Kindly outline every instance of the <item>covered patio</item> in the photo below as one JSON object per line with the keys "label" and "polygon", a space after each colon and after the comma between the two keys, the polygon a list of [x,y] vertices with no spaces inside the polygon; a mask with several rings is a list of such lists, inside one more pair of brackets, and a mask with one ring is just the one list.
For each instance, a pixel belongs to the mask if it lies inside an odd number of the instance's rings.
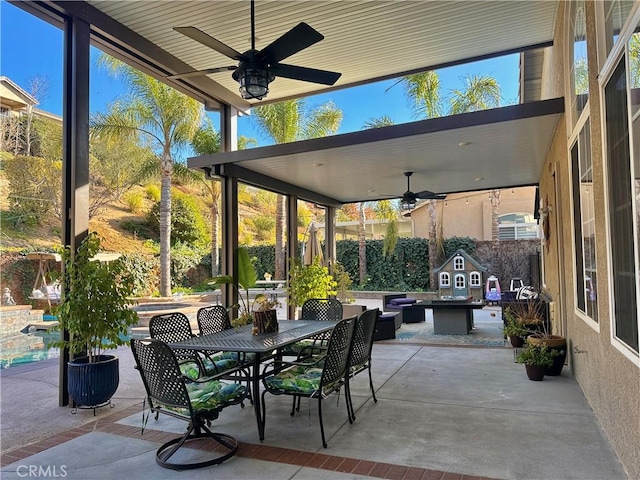
{"label": "covered patio", "polygon": [[[327,456],[318,456],[314,418],[297,417],[296,433],[309,426],[309,435],[292,449],[284,426],[267,425],[266,447],[255,446],[251,429],[222,420],[221,427],[246,442],[239,457],[218,469],[236,478],[328,478],[327,470],[346,470],[335,478],[353,478],[362,462],[369,475],[393,478],[620,478],[640,476],[638,350],[639,309],[637,196],[632,187],[637,180],[638,116],[627,104],[637,105],[637,87],[616,88],[630,75],[631,43],[637,40],[640,0],[606,2],[422,1],[257,1],[257,34],[265,46],[300,22],[308,22],[326,38],[291,58],[294,64],[342,73],[333,87],[279,78],[262,103],[321,93],[507,54],[520,53],[520,99],[516,105],[282,145],[237,151],[237,119],[259,101],[242,99],[229,71],[181,78],[175,74],[230,64],[229,59],[175,31],[173,27],[194,26],[243,51],[249,35],[249,2],[224,1],[140,2],[10,0],[14,4],[65,30],[64,149],[64,207],[63,242],[75,248],[88,231],[89,107],[90,43],[200,101],[207,109],[220,111],[222,154],[189,159],[190,166],[222,178],[223,216],[223,274],[236,269],[238,182],[243,182],[287,196],[288,257],[297,257],[294,237],[298,199],[326,206],[326,239],[335,239],[335,210],[345,203],[399,197],[406,188],[403,172],[413,171],[412,189],[448,193],[539,185],[541,219],[546,233],[540,249],[544,291],[553,299],[553,331],[566,336],[569,347],[567,375],[541,384],[521,380],[524,374],[508,349],[472,349],[379,345],[373,348],[380,402],[373,406],[361,388],[356,425],[334,420]],[[141,439],[133,426],[106,419],[66,432],[71,422],[46,400],[42,415],[34,414],[33,393],[8,397],[3,387],[3,417],[9,409],[22,407],[14,398],[30,398],[32,404],[16,413],[23,427],[41,429],[44,420],[65,423],[53,441],[34,444],[2,460],[14,470],[25,461],[46,466],[62,458],[76,459],[78,478],[124,476],[170,477],[137,456],[151,456],[160,432]],[[54,381],[56,364],[47,371],[11,372],[11,378],[33,379],[40,388],[60,388],[59,405],[68,404],[63,381]],[[592,263],[599,290],[597,315],[584,310],[586,260]],[[589,98],[576,91],[576,49],[585,51]],[[91,454],[75,454],[74,442],[89,445]],[[593,227],[589,237],[574,227],[588,221]],[[594,171],[581,177],[580,165],[587,158]],[[620,207],[625,216],[620,228],[611,221]],[[138,386],[135,395],[121,393],[132,405],[140,401]],[[326,257],[335,257],[335,244],[327,241]],[[592,192],[581,209],[578,205],[582,192]],[[229,288],[222,303],[234,304]],[[88,439],[111,439],[102,447]],[[135,410],[115,412],[123,420]],[[64,380],[65,357],[58,368]],[[269,411],[278,413],[276,399]],[[380,467],[363,462],[385,462]]]}
{"label": "covered patio", "polygon": [[[577,383],[566,368],[559,377],[548,377],[542,382],[528,381],[522,365],[514,363],[511,347],[475,348],[425,346],[388,341],[373,345],[373,377],[378,403],[373,403],[365,376],[356,377],[353,393],[357,419],[353,425],[348,424],[343,395],[330,397],[323,408],[329,448],[322,449],[315,402],[303,401],[300,413],[290,418],[290,398],[268,396],[265,442],[259,443],[252,409],[236,407],[225,409],[212,428],[236,437],[241,444],[237,455],[221,465],[189,472],[189,478],[294,479],[350,479],[370,477],[396,479],[580,479],[623,479],[627,477]],[[23,478],[30,467],[65,473],[65,478],[82,480],[126,478],[145,479],[175,478],[176,474],[155,464],[155,451],[159,445],[183,432],[184,423],[162,415],[157,422],[151,415],[141,436],[143,388],[129,349],[118,350],[121,363],[121,385],[114,399],[115,409],[101,409],[94,418],[89,410],[74,415],[50,401],[57,389],[55,360],[41,362],[35,367],[17,367],[2,372],[2,478]],[[15,398],[29,399],[29,406]]]}

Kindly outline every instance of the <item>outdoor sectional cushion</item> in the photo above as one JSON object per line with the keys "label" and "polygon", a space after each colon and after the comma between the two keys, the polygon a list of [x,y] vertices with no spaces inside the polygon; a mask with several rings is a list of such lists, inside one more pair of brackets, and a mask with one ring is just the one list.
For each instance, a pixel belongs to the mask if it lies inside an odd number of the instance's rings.
{"label": "outdoor sectional cushion", "polygon": [[396,306],[402,305],[413,304],[417,302],[418,301],[414,298],[394,298],[390,300],[390,305],[398,305]]}

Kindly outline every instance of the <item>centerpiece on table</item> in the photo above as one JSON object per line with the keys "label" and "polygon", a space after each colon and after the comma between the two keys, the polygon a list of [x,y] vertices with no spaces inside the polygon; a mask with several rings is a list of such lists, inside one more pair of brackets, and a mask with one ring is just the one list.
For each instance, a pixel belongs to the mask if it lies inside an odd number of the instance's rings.
{"label": "centerpiece on table", "polygon": [[232,319],[231,323],[235,327],[252,324],[254,334],[278,331],[277,316],[277,310],[278,302],[271,300],[262,293],[258,293],[251,302],[250,295],[250,289],[257,287],[257,274],[253,262],[245,248],[241,247],[238,250],[238,273],[237,278],[227,275],[216,277],[209,282],[210,285],[218,286],[223,284],[232,285],[237,288],[239,303],[230,308],[238,308],[238,317]]}

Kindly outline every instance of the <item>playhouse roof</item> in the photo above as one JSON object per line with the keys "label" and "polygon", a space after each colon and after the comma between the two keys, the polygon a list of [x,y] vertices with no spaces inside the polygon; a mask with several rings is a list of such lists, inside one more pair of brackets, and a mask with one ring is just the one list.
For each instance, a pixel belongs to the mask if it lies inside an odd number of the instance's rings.
{"label": "playhouse roof", "polygon": [[436,273],[440,271],[453,260],[453,258],[460,255],[464,257],[466,261],[471,263],[478,271],[486,272],[488,269],[482,266],[465,251],[461,249],[457,249],[455,253],[448,258],[442,265],[434,270]]}

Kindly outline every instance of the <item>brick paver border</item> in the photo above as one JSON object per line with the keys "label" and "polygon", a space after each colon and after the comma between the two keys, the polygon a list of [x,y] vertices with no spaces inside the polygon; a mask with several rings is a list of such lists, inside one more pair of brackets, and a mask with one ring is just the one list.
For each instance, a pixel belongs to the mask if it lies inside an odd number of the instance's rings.
{"label": "brick paver border", "polygon": [[[363,460],[265,445],[240,442],[237,455],[241,457],[313,468],[394,480],[492,480],[485,477],[472,476],[423,468]],[[161,444],[175,437],[175,433],[147,430],[143,436],[140,428],[115,423],[122,419],[140,412],[141,404],[138,404],[45,439],[4,453],[0,457],[0,466],[4,467],[93,431],[98,431],[125,437],[136,438]]]}

